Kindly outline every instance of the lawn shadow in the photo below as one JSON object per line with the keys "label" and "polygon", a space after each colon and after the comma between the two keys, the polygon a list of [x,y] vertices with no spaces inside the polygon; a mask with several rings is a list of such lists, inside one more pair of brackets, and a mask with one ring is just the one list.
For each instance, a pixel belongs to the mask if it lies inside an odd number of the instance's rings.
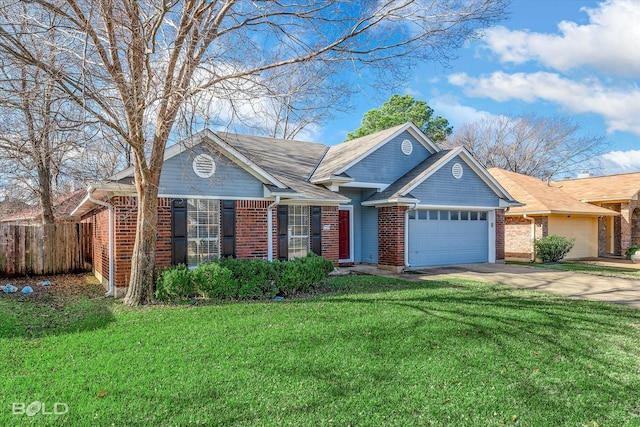
{"label": "lawn shadow", "polygon": [[[115,320],[112,310],[114,300],[110,298],[105,298],[102,286],[84,274],[30,278],[26,277],[11,280],[21,288],[31,286],[35,291],[30,294],[14,293],[10,294],[0,293],[0,338],[39,338],[52,335],[59,335],[96,330],[104,327]],[[51,281],[51,285],[46,287],[37,284],[45,280]]]}
{"label": "lawn shadow", "polygon": [[[606,377],[611,368],[624,369],[625,365],[621,360],[611,360],[609,350],[628,352],[633,348],[597,347],[597,339],[613,336],[626,336],[629,342],[637,342],[640,336],[640,312],[636,309],[613,304],[546,294],[527,290],[506,288],[500,285],[454,279],[450,281],[425,282],[414,282],[402,289],[424,289],[424,296],[399,296],[390,298],[385,294],[393,292],[393,288],[354,292],[353,296],[342,295],[328,296],[325,301],[329,303],[392,305],[420,313],[421,317],[414,321],[410,328],[417,328],[429,324],[430,328],[452,324],[459,328],[474,332],[463,339],[484,340],[487,344],[496,345],[506,353],[513,350],[513,344],[517,342],[523,348],[536,348],[542,346],[555,349],[557,353],[579,360],[588,360],[595,366],[594,371]],[[379,294],[378,296],[360,298],[357,294]],[[459,340],[461,336],[449,336],[448,340]],[[455,293],[446,291],[447,287],[456,289]],[[613,382],[617,382],[615,378],[607,378]],[[628,321],[621,322],[621,317]]]}

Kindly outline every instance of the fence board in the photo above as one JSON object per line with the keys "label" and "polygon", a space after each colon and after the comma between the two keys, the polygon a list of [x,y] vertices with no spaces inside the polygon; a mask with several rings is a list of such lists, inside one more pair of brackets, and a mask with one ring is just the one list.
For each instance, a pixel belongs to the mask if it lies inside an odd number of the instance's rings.
{"label": "fence board", "polygon": [[91,267],[92,230],[90,224],[70,223],[61,223],[35,226],[15,225],[0,225],[0,275],[8,276],[32,274],[37,275],[59,274],[82,271],[89,271]]}

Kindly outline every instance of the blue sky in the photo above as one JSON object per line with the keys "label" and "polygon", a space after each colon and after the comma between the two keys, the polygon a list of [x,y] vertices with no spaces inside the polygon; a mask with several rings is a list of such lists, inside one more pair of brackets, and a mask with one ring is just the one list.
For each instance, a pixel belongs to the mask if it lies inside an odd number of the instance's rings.
{"label": "blue sky", "polygon": [[541,116],[567,116],[580,123],[584,134],[606,136],[606,146],[599,170],[592,170],[593,175],[640,171],[640,0],[513,0],[508,18],[486,32],[485,37],[457,51],[459,58],[451,62],[447,69],[437,64],[425,64],[417,68],[412,78],[402,90],[375,93],[364,91],[354,100],[355,109],[348,114],[343,114],[323,126],[316,140],[332,145],[341,142],[347,133],[359,127],[363,113],[377,107],[394,93],[405,93],[426,101],[440,115],[448,119],[454,128],[487,115],[519,115],[533,112]]}

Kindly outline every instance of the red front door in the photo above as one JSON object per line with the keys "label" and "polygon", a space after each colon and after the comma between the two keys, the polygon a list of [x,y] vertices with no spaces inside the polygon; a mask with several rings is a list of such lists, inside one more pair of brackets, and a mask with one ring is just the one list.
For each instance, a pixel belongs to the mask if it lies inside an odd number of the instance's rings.
{"label": "red front door", "polygon": [[339,260],[346,260],[350,259],[350,210],[339,210]]}

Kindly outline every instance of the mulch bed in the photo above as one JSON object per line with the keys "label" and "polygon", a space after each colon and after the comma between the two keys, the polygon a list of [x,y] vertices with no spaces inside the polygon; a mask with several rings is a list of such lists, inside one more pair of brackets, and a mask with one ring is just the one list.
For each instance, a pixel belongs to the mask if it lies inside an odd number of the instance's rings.
{"label": "mulch bed", "polygon": [[[0,277],[0,285],[12,284],[18,288],[18,292],[12,293],[6,293],[0,290],[0,298],[13,298],[22,300],[31,299],[35,300],[66,299],[74,299],[80,297],[98,297],[104,295],[104,289],[93,276],[87,273],[82,273],[78,274],[67,274],[51,276],[30,276],[7,278]],[[33,289],[33,293],[28,294],[24,294],[20,292],[25,286],[29,286]],[[49,280],[51,284],[48,286],[37,285],[38,283]]]}

